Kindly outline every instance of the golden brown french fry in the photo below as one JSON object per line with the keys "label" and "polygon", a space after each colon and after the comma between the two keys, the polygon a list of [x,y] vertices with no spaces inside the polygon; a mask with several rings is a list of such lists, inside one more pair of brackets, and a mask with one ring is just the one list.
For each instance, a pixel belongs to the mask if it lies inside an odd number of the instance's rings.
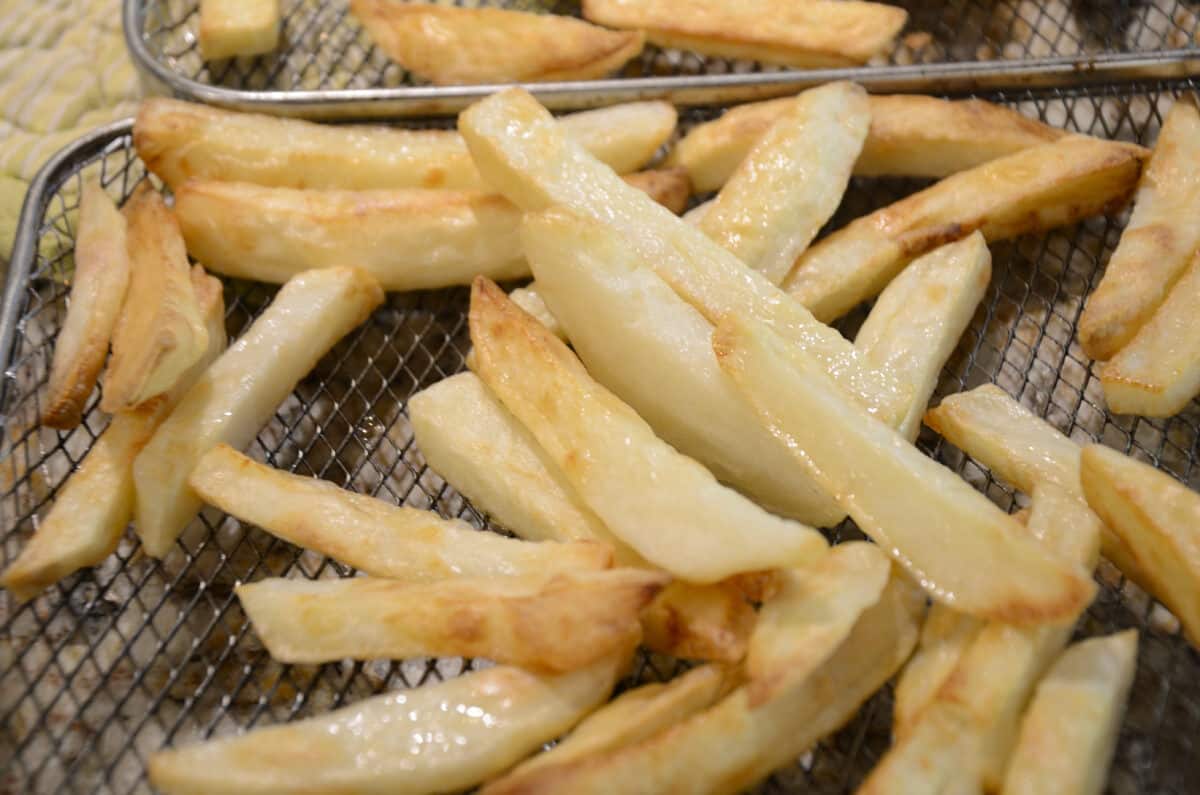
{"label": "golden brown french fry", "polygon": [[493,186],[528,213],[558,205],[582,217],[607,224],[624,236],[637,255],[713,324],[732,310],[752,311],[759,319],[772,323],[779,332],[817,357],[841,387],[886,421],[897,424],[908,407],[908,391],[889,374],[868,367],[853,346],[834,330],[814,320],[811,313],[686,222],[666,211],[620,181],[615,175],[565,136],[545,109],[524,90],[508,89],[476,104],[459,115],[459,127],[481,171]]}
{"label": "golden brown french fry", "polygon": [[876,295],[915,257],[979,229],[990,242],[1068,224],[1121,207],[1135,187],[1145,150],[1132,144],[1070,135],[1058,141],[1030,148],[951,176],[922,191],[858,219],[819,242],[801,255],[783,287],[820,320],[831,321]]}
{"label": "golden brown french fry", "polygon": [[398,579],[408,583],[431,583],[450,577],[547,576],[569,571],[605,569],[611,562],[611,552],[605,545],[589,541],[569,543],[525,542],[477,530],[458,520],[445,520],[432,512],[396,505],[344,490],[322,480],[287,473],[253,461],[227,445],[218,445],[199,458],[188,483],[203,500],[290,543],[325,554],[371,575]]}
{"label": "golden brown french fry", "polygon": [[438,85],[485,84],[566,80],[587,80],[605,77],[641,52],[645,40],[644,33],[611,31],[577,19],[553,14],[538,14],[494,8],[465,8],[389,0],[350,0],[351,10],[373,41],[387,55],[413,73]]}
{"label": "golden brown french fry", "polygon": [[1167,298],[1174,284],[1187,270],[1200,243],[1200,229],[1192,221],[1192,213],[1200,203],[1200,111],[1190,94],[1176,102],[1168,113],[1151,156],[1138,185],[1132,215],[1106,267],[1103,279],[1089,298],[1079,321],[1078,334],[1083,350],[1093,359],[1108,360],[1129,344]]}
{"label": "golden brown french fry", "polygon": [[908,411],[897,430],[911,442],[918,437],[922,419],[946,362],[954,351],[983,297],[991,277],[991,256],[982,234],[976,232],[963,240],[945,245],[917,259],[890,283],[877,300],[855,339],[855,344],[873,366],[890,371],[913,388]]}
{"label": "golden brown french fry", "polygon": [[1090,445],[1083,450],[1081,462],[1082,487],[1089,505],[1124,544],[1140,571],[1139,582],[1178,616],[1190,641],[1200,647],[1200,547],[1196,544],[1200,534],[1200,496],[1165,473],[1101,445]]}
{"label": "golden brown french fry", "polygon": [[[260,729],[238,736],[158,752],[149,759],[148,771],[151,784],[167,795],[297,795],[316,792],[415,793],[462,791],[501,772],[567,730],[606,699],[629,658],[626,652],[567,674],[543,676],[505,665],[467,673],[439,684],[379,695],[318,717]],[[454,738],[444,742],[429,742],[430,737]]]}
{"label": "golden brown french fry", "polygon": [[214,60],[239,56],[250,56],[271,52],[277,48],[281,23],[280,0],[200,0],[198,44],[202,59]]}
{"label": "golden brown french fry", "polygon": [[839,81],[812,89],[791,100],[792,105],[759,140],[722,189],[698,225],[705,234],[778,285],[839,206],[871,120],[866,92],[857,84]]}
{"label": "golden brown french fry", "polygon": [[649,196],[676,215],[683,212],[691,193],[690,181],[685,170],[678,168],[668,168],[664,169],[655,169],[629,174],[624,177],[626,182]]}
{"label": "golden brown french fry", "polygon": [[194,265],[190,279],[208,334],[208,350],[183,376],[169,392],[129,412],[117,413],[94,443],[77,470],[67,480],[34,535],[18,557],[0,577],[0,584],[23,602],[80,568],[97,565],[114,551],[133,514],[135,497],[132,467],[135,457],[198,376],[225,350],[227,340],[221,282]]}
{"label": "golden brown french fry", "polygon": [[199,458],[221,442],[240,447],[250,442],[281,402],[336,342],[365,320],[384,298],[380,287],[370,275],[356,268],[345,267],[305,272],[289,281],[240,339],[201,375],[133,462],[137,500],[135,528],[147,553],[157,558],[165,554],[201,506],[201,501],[186,481]]}
{"label": "golden brown french fry", "polygon": [[97,181],[90,180],[84,183],[80,199],[80,210],[74,255],[75,270],[65,319],[56,340],[42,423],[50,427],[66,430],[78,426],[87,400],[94,388],[108,352],[109,341],[116,326],[129,279],[130,267],[126,244],[126,220]]}
{"label": "golden brown french fry", "polygon": [[1098,795],[1103,791],[1136,668],[1138,639],[1136,630],[1131,629],[1113,635],[1085,640],[1070,647],[1062,654],[1039,684],[1034,698],[1023,719],[1019,741],[1011,757],[1002,792],[1007,795]]}
{"label": "golden brown french fry", "polygon": [[[1067,133],[1026,117],[1006,107],[976,99],[953,101],[918,95],[873,95],[869,99],[871,121],[869,132],[853,171],[857,176],[901,176],[941,178],[1036,145],[1056,140]],[[693,127],[673,149],[667,163],[687,168],[695,190],[702,193],[720,189],[758,140],[790,107],[791,97],[744,104],[727,110],[719,119]]]}
{"label": "golden brown french fry", "polygon": [[643,644],[650,650],[680,658],[735,663],[745,656],[752,631],[755,627],[757,614],[739,585],[731,579],[707,585],[698,585],[677,581],[666,587],[642,613]]}
{"label": "golden brown french fry", "polygon": [[800,4],[767,0],[584,0],[582,7],[585,18],[609,27],[645,31],[647,40],[664,47],[694,50],[705,55],[752,60],[804,68],[843,66],[866,63],[871,57],[886,52],[907,21],[907,12],[898,7],[869,2],[812,0]]}
{"label": "golden brown french fry", "polygon": [[130,276],[119,316],[112,334],[112,354],[103,382],[102,410],[112,413],[129,409],[169,390],[208,350],[207,330],[193,291],[186,251],[178,226],[157,190],[144,181],[127,202],[124,209],[127,225],[126,241],[130,267]]}
{"label": "golden brown french fry", "polygon": [[821,558],[828,548],[822,536],[810,528],[774,516],[717,482],[709,472],[662,441],[634,411],[592,379],[569,348],[511,302],[497,286],[480,277],[473,286],[469,321],[476,357],[476,372],[503,404],[522,422],[584,501],[615,534],[645,558],[683,580],[707,584],[738,573],[805,563]]}
{"label": "golden brown french fry", "polygon": [[550,310],[537,288],[536,282],[532,282],[524,287],[511,290],[508,298],[536,319],[552,333],[561,339],[568,341],[565,330]]}
{"label": "golden brown french fry", "polygon": [[934,699],[983,625],[981,621],[935,601],[928,611],[923,625],[917,649],[902,671],[894,690],[893,735],[897,741],[906,737],[917,723],[922,712]]}

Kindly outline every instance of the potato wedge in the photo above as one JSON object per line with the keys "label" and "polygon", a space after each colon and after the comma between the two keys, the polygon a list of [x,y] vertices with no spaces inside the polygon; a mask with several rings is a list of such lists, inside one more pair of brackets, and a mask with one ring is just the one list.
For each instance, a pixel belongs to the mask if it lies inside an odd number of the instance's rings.
{"label": "potato wedge", "polygon": [[207,330],[193,290],[187,256],[178,225],[165,205],[161,195],[144,181],[127,202],[124,209],[127,225],[126,240],[130,266],[130,276],[119,316],[112,334],[112,355],[103,379],[102,411],[113,413],[130,409],[169,390],[208,350]]}
{"label": "potato wedge", "polygon": [[562,340],[567,341],[566,331],[552,313],[539,292],[534,281],[524,287],[517,288],[509,292],[509,298],[522,309],[536,319],[553,334]]}
{"label": "potato wedge", "polygon": [[130,266],[126,243],[126,220],[97,181],[90,180],[84,183],[80,198],[80,210],[74,255],[75,269],[66,315],[56,341],[42,419],[44,425],[66,431],[79,425],[86,402],[94,388],[107,356],[109,343],[118,320],[130,275]]}
{"label": "potato wedge", "polygon": [[609,27],[645,31],[647,40],[662,47],[686,49],[717,57],[753,60],[802,68],[846,66],[864,63],[874,56],[888,51],[907,20],[907,12],[900,8],[872,2],[812,0],[800,4],[768,0],[582,0],[583,13],[587,19]]}
{"label": "potato wedge", "polygon": [[201,500],[186,481],[202,455],[223,442],[240,448],[250,441],[299,381],[336,342],[361,323],[384,298],[377,281],[359,269],[346,267],[306,272],[290,280],[245,333],[203,373],[134,461],[134,478],[137,494],[135,528],[148,555],[163,557],[201,506]]}
{"label": "potato wedge", "polygon": [[824,239],[801,255],[783,287],[822,321],[834,320],[864,301],[876,296],[911,260],[939,246],[962,238],[978,228],[990,242],[1073,223],[1121,207],[1134,189],[1146,150],[1131,144],[1072,135],[1051,143],[1033,147],[951,176],[922,191],[858,219]]}
{"label": "potato wedge", "polygon": [[1061,655],[1038,685],[1035,696],[1023,719],[1019,741],[1012,755],[1002,791],[1006,795],[1098,795],[1103,791],[1136,668],[1138,640],[1136,630],[1131,629],[1113,635],[1085,640],[1070,647]]}
{"label": "potato wedge", "polygon": [[743,572],[805,563],[821,558],[828,548],[823,537],[809,527],[775,517],[729,489],[720,486],[709,472],[659,439],[634,411],[593,380],[569,348],[511,302],[499,288],[480,277],[473,286],[469,321],[478,374],[496,396],[526,427],[584,501],[602,518],[609,529],[646,559],[683,580],[706,584]]}
{"label": "potato wedge", "polygon": [[650,650],[682,659],[737,663],[745,656],[757,619],[757,613],[738,584],[731,579],[707,585],[698,585],[677,581],[667,586],[642,613],[643,645]]}
{"label": "potato wedge", "polygon": [[759,140],[722,189],[699,224],[704,233],[775,284],[779,284],[838,207],[867,134],[870,118],[867,94],[859,85],[840,81],[806,91],[791,101],[793,105]]}
{"label": "potato wedge", "polygon": [[[1026,117],[1009,108],[976,99],[953,101],[918,95],[874,95],[869,97],[870,129],[853,171],[856,176],[899,176],[941,178],[1036,145],[1056,140],[1067,133]],[[760,138],[791,107],[791,97],[750,103],[731,108],[716,120],[693,127],[674,148],[666,162],[686,168],[696,191],[702,193],[720,189]]]}
{"label": "potato wedge", "polygon": [[985,293],[991,277],[991,255],[982,234],[977,231],[961,241],[945,245],[917,259],[885,288],[855,338],[855,345],[874,367],[890,371],[911,386],[912,396],[908,411],[898,427],[900,434],[912,442],[917,438],[929,399],[933,394],[944,366],[958,344]]}
{"label": "potato wedge", "polygon": [[597,79],[612,73],[641,52],[646,37],[640,31],[628,32],[608,30],[577,19],[553,14],[538,14],[494,8],[467,8],[390,0],[351,0],[350,8],[377,47],[409,71],[437,85],[485,84]]}
{"label": "potato wedge", "polygon": [[926,616],[917,649],[902,671],[894,689],[893,736],[898,742],[910,733],[924,710],[934,699],[956,667],[963,654],[985,623],[937,602],[933,602]]}
{"label": "potato wedge", "polygon": [[749,310],[818,358],[840,386],[887,422],[898,423],[908,406],[908,392],[891,375],[868,367],[853,346],[834,330],[814,320],[810,313],[697,229],[632,190],[563,134],[542,106],[522,89],[509,89],[477,103],[459,116],[459,126],[484,177],[526,213],[558,205],[582,217],[608,224],[624,236],[639,257],[712,323],[717,323],[725,313],[736,309]]}
{"label": "potato wedge", "polygon": [[240,56],[252,56],[271,52],[277,48],[281,24],[280,0],[201,0],[199,12],[199,27],[197,40],[201,57],[205,60],[214,60]]}
{"label": "potato wedge", "polygon": [[1123,543],[1140,571],[1139,582],[1178,617],[1190,642],[1200,648],[1200,522],[1200,496],[1167,474],[1101,445],[1088,445],[1083,451],[1081,462],[1082,487],[1089,505]]}
{"label": "potato wedge", "polygon": [[605,545],[594,542],[554,543],[525,542],[477,530],[458,520],[446,520],[432,512],[392,504],[344,490],[319,479],[290,474],[253,461],[227,445],[218,445],[199,458],[187,482],[205,502],[293,544],[324,554],[373,576],[399,579],[407,583],[433,583],[450,577],[549,576],[569,571],[603,570],[611,564],[611,553]]}
{"label": "potato wedge", "polygon": [[260,729],[238,736],[157,752],[148,761],[150,783],[166,795],[281,795],[319,792],[404,793],[452,792],[467,789],[506,769],[567,730],[606,699],[628,660],[627,652],[567,674],[547,677],[504,665],[471,672],[437,684],[375,696],[321,716]]}
{"label": "potato wedge", "polygon": [[1200,244],[1200,230],[1190,221],[1193,210],[1200,205],[1200,112],[1193,97],[1186,95],[1170,108],[1135,195],[1133,212],[1106,267],[1103,278],[1089,299],[1079,320],[1078,333],[1083,350],[1093,359],[1108,360],[1130,343],[1168,297],[1174,285],[1188,269]]}
{"label": "potato wedge", "polygon": [[933,598],[974,616],[1025,624],[1071,619],[1090,602],[1096,587],[1082,567],[1055,560],[1039,547],[1013,519],[945,467],[925,456],[892,430],[843,397],[811,356],[789,345],[766,326],[731,314],[714,335],[714,347],[721,365],[755,407],[767,428],[786,441],[859,526],[908,570]]}

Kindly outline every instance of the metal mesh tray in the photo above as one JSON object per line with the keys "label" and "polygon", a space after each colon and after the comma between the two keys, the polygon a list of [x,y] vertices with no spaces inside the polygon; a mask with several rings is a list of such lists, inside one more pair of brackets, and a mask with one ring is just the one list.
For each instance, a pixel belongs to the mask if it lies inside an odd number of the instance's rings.
{"label": "metal mesh tray", "polygon": [[[709,104],[777,94],[835,79],[852,79],[880,90],[956,90],[1037,85],[1066,85],[1089,79],[1186,77],[1200,72],[1200,3],[1175,0],[887,0],[908,10],[911,19],[892,53],[862,68],[798,71],[650,47],[613,79],[543,84],[534,88],[542,101],[556,110],[656,96],[683,104]],[[327,118],[357,118],[450,113],[493,91],[495,86],[432,87],[423,85],[372,45],[348,10],[348,0],[282,0],[283,22],[280,51],[267,56],[204,63],[196,47],[199,0],[124,0],[125,34],[136,65],[154,82],[176,95],[230,107]],[[438,0],[444,4],[498,6],[579,16],[578,0]]]}
{"label": "metal mesh tray", "polygon": [[[471,668],[470,660],[423,660],[285,667],[271,661],[247,625],[230,586],[269,575],[333,578],[351,571],[208,509],[163,563],[143,557],[129,538],[104,565],[74,575],[23,607],[0,596],[0,792],[147,793],[143,770],[148,755],[160,747],[320,713],[380,691],[421,685]],[[345,487],[490,527],[483,516],[425,466],[406,418],[407,397],[465,366],[465,289],[396,295],[318,364],[259,435],[249,453],[278,467],[322,477]],[[1059,231],[993,246],[994,276],[985,298],[942,377],[937,397],[993,381],[1077,440],[1098,440],[1152,463],[1193,486],[1200,486],[1200,404],[1167,421],[1114,417],[1105,412],[1099,384],[1073,338],[1082,303],[1117,240],[1124,218],[1097,218]],[[113,197],[125,198],[145,175],[124,122],[99,131],[55,157],[36,180],[26,204],[0,323],[0,353],[8,354],[0,386],[0,553],[8,564],[106,422],[93,400],[83,426],[68,434],[37,426],[54,338],[63,319],[78,190],[84,173],[99,173]],[[1111,779],[1116,794],[1192,792],[1200,770],[1200,655],[1180,636],[1176,620],[1105,563],[1098,575],[1103,588],[1078,630],[1084,636],[1137,626],[1142,634],[1138,672]],[[996,97],[1056,126],[1112,138],[1152,143],[1176,88],[1025,92]],[[846,793],[858,783],[889,745],[891,694],[886,689],[867,704],[850,725],[763,785],[760,792]],[[919,444],[1009,510],[1016,499],[983,469],[925,429]],[[920,187],[915,181],[855,180],[835,225]],[[226,290],[228,331],[239,335],[270,298],[272,288],[230,281]],[[636,669],[637,680],[670,677],[679,663],[645,656]],[[711,111],[685,113],[685,126],[713,116]],[[859,536],[847,522],[831,538]]]}

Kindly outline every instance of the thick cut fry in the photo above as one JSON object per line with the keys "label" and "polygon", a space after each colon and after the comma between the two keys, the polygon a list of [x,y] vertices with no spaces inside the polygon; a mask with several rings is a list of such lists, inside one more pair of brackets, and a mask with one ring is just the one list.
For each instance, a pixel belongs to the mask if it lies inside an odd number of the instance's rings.
{"label": "thick cut fry", "polygon": [[200,0],[198,43],[201,57],[206,60],[214,60],[240,56],[249,56],[263,54],[275,50],[278,44],[281,23],[280,0]]}
{"label": "thick cut fry", "polygon": [[649,170],[630,174],[624,177],[626,182],[649,196],[676,215],[684,211],[691,193],[690,181],[685,171],[679,168],[667,168],[669,169]]}
{"label": "thick cut fry", "polygon": [[898,740],[904,738],[918,722],[918,718],[927,705],[932,702],[983,625],[979,620],[936,602],[931,605],[922,628],[918,648],[903,670],[894,690],[893,737]]}
{"label": "thick cut fry", "polygon": [[607,698],[628,657],[624,653],[568,674],[544,677],[514,667],[500,666],[472,672],[438,684],[376,696],[328,714],[280,726],[257,729],[245,735],[159,752],[151,757],[148,768],[151,784],[168,795],[295,795],[334,792],[401,795],[464,790],[504,770],[570,728]]}
{"label": "thick cut fry", "polygon": [[1178,616],[1192,645],[1200,646],[1200,496],[1165,473],[1101,445],[1090,445],[1084,449],[1081,461],[1082,488],[1090,506],[1123,543],[1140,571],[1139,582]]}
{"label": "thick cut fry", "polygon": [[792,106],[761,138],[730,179],[700,221],[700,230],[775,284],[779,284],[838,207],[871,122],[866,92],[854,83],[839,82],[806,91],[792,101]]}
{"label": "thick cut fry", "polygon": [[582,7],[585,18],[609,27],[645,31],[647,40],[664,47],[686,49],[713,56],[753,60],[803,68],[846,66],[864,63],[872,57],[887,51],[907,19],[907,12],[898,7],[869,2],[812,0],[799,4],[775,0],[584,0]]}
{"label": "thick cut fry", "polygon": [[126,220],[98,182],[89,180],[83,186],[74,255],[75,271],[65,319],[56,340],[42,423],[50,427],[66,430],[78,426],[86,402],[95,386],[107,355],[109,343],[119,315],[129,279],[130,267],[126,244]]}
{"label": "thick cut fry", "polygon": [[522,422],[586,503],[602,518],[609,529],[648,560],[684,580],[707,584],[741,572],[808,563],[826,553],[826,541],[810,528],[771,515],[733,491],[720,486],[709,472],[662,441],[635,412],[592,379],[565,345],[507,299],[501,289],[481,278],[473,286],[470,316],[471,337],[475,347],[477,373],[504,405]]}
{"label": "thick cut fry", "polygon": [[815,356],[844,390],[886,421],[897,425],[908,406],[908,392],[891,375],[870,368],[853,346],[836,331],[814,320],[811,314],[694,227],[650,201],[624,183],[563,134],[547,111],[522,89],[509,89],[479,102],[459,116],[459,126],[483,175],[505,196],[529,213],[558,205],[582,217],[607,224],[624,236],[638,256],[713,324],[731,310],[747,311],[774,325],[777,331]]}
{"label": "thick cut fry", "polygon": [[393,0],[350,0],[351,11],[363,25],[373,42],[387,55],[413,73],[438,85],[450,85],[597,79],[612,73],[642,51],[645,34],[609,30],[561,15],[528,13],[494,8],[462,8]]}
{"label": "thick cut fry", "polygon": [[225,349],[226,339],[222,284],[195,265],[191,274],[192,286],[208,332],[209,348],[168,393],[133,410],[115,415],[56,497],[52,507],[17,560],[0,577],[0,584],[20,600],[26,600],[80,568],[97,565],[114,551],[133,514],[135,497],[132,467],[135,458],[161,422],[200,375]]}
{"label": "thick cut fry", "polygon": [[1139,184],[1131,217],[1106,267],[1104,277],[1089,299],[1078,323],[1079,340],[1085,352],[1094,359],[1108,360],[1129,344],[1166,299],[1174,284],[1187,270],[1200,243],[1200,229],[1192,220],[1196,207],[1200,205],[1200,113],[1193,98],[1177,100],[1169,112]]}
{"label": "thick cut fry", "polygon": [[745,656],[751,634],[755,628],[757,614],[740,587],[732,579],[707,585],[696,585],[684,582],[674,582],[662,591],[642,613],[643,643],[650,650],[680,658],[736,663]]}
{"label": "thick cut fry", "polygon": [[157,191],[145,181],[128,201],[125,208],[130,275],[120,314],[112,334],[112,355],[105,375],[101,409],[110,413],[127,410],[169,390],[208,350],[207,330],[193,291],[186,251],[176,222]]}
{"label": "thick cut fry", "polygon": [[897,430],[910,441],[916,440],[922,419],[946,362],[957,346],[984,295],[991,277],[991,256],[982,234],[976,232],[964,240],[941,247],[917,259],[888,285],[879,297],[855,339],[855,344],[873,366],[888,370],[911,386],[912,396],[908,411]]}
{"label": "thick cut fry", "polygon": [[[917,95],[886,95],[869,97],[870,129],[853,171],[857,176],[900,176],[942,178],[1032,146],[1053,141],[1067,134],[1005,107],[980,100],[952,101]],[[791,97],[741,105],[728,110],[719,119],[693,127],[674,148],[667,162],[686,168],[696,191],[703,193],[721,188],[759,139],[791,107]]]}
{"label": "thick cut fry", "polygon": [[854,221],[816,244],[800,257],[783,287],[819,319],[827,321],[838,318],[863,301],[875,297],[913,258],[979,229],[990,242],[1073,223],[1092,215],[1109,212],[1124,203],[1136,184],[1145,150],[1135,145],[1071,135],[1056,142],[1030,148],[951,176],[920,192]]}
{"label": "thick cut fry", "polygon": [[531,283],[526,286],[512,290],[509,294],[510,300],[536,319],[552,333],[561,339],[568,341],[565,330],[547,306],[542,296],[538,291],[536,283]]}
{"label": "thick cut fry", "polygon": [[238,447],[248,444],[288,394],[334,344],[363,321],[384,298],[378,284],[368,274],[355,268],[334,268],[304,273],[290,280],[242,337],[203,373],[134,461],[134,477],[137,494],[136,529],[147,554],[161,558],[201,507],[201,499],[188,485],[187,478],[202,455],[223,442]]}
{"label": "thick cut fry", "polygon": [[720,369],[712,352],[712,326],[653,272],[612,227],[558,210],[528,215],[522,229],[523,247],[538,280],[539,290],[594,378],[631,406],[667,443],[703,464],[720,479],[747,494],[767,508],[817,526],[832,526],[845,515],[786,447],[764,429],[755,414]]}
{"label": "thick cut fry", "polygon": [[893,431],[844,398],[810,355],[790,347],[767,327],[731,314],[714,335],[714,347],[721,365],[755,407],[765,425],[790,446],[859,526],[909,571],[934,598],[971,615],[1025,624],[1072,619],[1092,598],[1096,587],[1080,565],[1067,565],[1047,555],[1014,520],[946,468],[926,456]]}
{"label": "thick cut fry", "polygon": [[979,742],[978,735],[970,730],[968,719],[955,704],[938,705],[936,709],[928,710],[910,733],[895,744],[856,791],[856,795],[982,795]]}
{"label": "thick cut fry", "polygon": [[322,480],[287,473],[254,461],[226,445],[219,445],[200,458],[189,478],[190,485],[203,500],[286,541],[319,552],[374,576],[394,578],[410,583],[432,583],[449,577],[548,576],[568,571],[604,569],[611,563],[611,554],[606,546],[592,542],[564,543],[540,543],[524,542],[477,530],[460,521],[443,519],[433,512],[392,505],[381,500],[340,489]]}
{"label": "thick cut fry", "polygon": [[1023,719],[1019,741],[1012,755],[1002,791],[1006,795],[1098,795],[1103,791],[1136,668],[1138,639],[1136,629],[1108,636],[1086,640],[1067,648],[1039,684],[1035,696]]}

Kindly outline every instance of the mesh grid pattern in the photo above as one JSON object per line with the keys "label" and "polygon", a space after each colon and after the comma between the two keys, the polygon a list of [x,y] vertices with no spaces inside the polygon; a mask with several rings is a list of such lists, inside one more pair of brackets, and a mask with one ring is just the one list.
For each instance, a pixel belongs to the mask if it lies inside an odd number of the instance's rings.
{"label": "mesh grid pattern", "polygon": [[[476,663],[456,659],[287,666],[272,662],[247,625],[231,588],[236,582],[269,576],[338,577],[353,571],[208,508],[162,562],[143,557],[130,537],[104,565],[72,576],[23,607],[4,594],[0,603],[0,792],[149,793],[143,772],[148,755],[160,747],[316,714],[389,689],[417,686],[468,670]],[[407,397],[462,368],[468,343],[465,289],[396,295],[321,361],[280,408],[248,452],[257,459],[392,501],[461,518],[481,529],[497,528],[425,466],[405,415]],[[992,246],[994,275],[986,297],[942,376],[938,396],[994,381],[1076,440],[1101,440],[1161,468],[1199,488],[1200,405],[1166,421],[1113,417],[1105,411],[1100,386],[1073,337],[1085,294],[1096,285],[1125,218],[1097,218],[1059,231]],[[60,486],[106,424],[94,395],[83,426],[67,434],[37,427],[54,337],[63,318],[79,186],[83,177],[97,174],[114,197],[124,199],[145,176],[126,131],[101,149],[67,161],[44,197],[36,258],[14,311],[18,319],[14,350],[0,386],[0,515],[4,564],[12,561]],[[1185,793],[1200,771],[1200,655],[1182,639],[1175,618],[1103,563],[1100,595],[1079,625],[1082,636],[1134,626],[1142,630],[1139,668],[1111,779],[1113,793]],[[1000,97],[1030,115],[1071,130],[1144,143],[1152,142],[1177,88],[1053,92]],[[886,750],[890,739],[891,695],[885,688],[849,725],[760,788],[768,793],[851,791]],[[918,444],[1008,509],[1020,499],[977,464],[925,429]],[[921,186],[909,180],[855,180],[833,227]],[[226,292],[228,332],[239,335],[270,300],[272,288],[229,281]],[[680,669],[676,660],[642,657],[633,679],[668,678]],[[860,535],[849,522],[830,533],[836,539]],[[710,111],[690,111],[684,125],[712,117]],[[863,314],[843,324],[848,334]]]}

